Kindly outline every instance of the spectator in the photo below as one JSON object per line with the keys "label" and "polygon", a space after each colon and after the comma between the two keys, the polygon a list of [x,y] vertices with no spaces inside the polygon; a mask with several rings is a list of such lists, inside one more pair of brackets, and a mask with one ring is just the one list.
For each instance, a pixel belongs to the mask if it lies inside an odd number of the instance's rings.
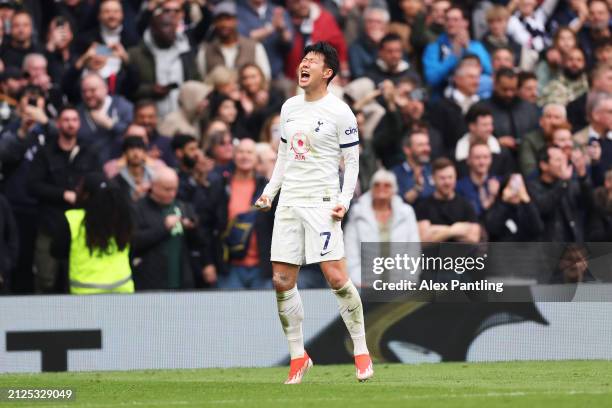
{"label": "spectator", "polygon": [[[94,43],[111,48],[118,43],[124,51],[138,44],[139,40],[138,35],[133,25],[127,24],[124,20],[124,12],[121,0],[104,0],[99,4],[98,17],[98,24],[94,27],[83,33],[79,38],[77,48],[77,52],[82,53]],[[118,66],[120,61],[112,61],[109,57],[107,69],[112,69],[110,65]]]}
{"label": "spectator", "polygon": [[131,103],[121,96],[116,95],[112,96],[108,94],[108,89],[104,80],[98,74],[92,73],[84,76],[81,82],[82,96],[83,101],[78,108],[81,125],[79,129],[79,142],[83,144],[91,144],[102,162],[108,161],[118,149],[120,143],[119,139],[133,119],[133,107]]}
{"label": "spectator", "polygon": [[[544,229],[539,237],[539,241],[566,242],[584,242],[583,209],[590,208],[590,200],[592,192],[591,184],[587,174],[585,157],[576,157],[572,163],[568,163],[567,158],[560,148],[553,146],[548,146],[539,151],[538,160],[540,174],[539,178],[528,183],[528,190],[538,210],[544,225]],[[578,178],[572,179],[574,167]]]}
{"label": "spectator", "polygon": [[146,155],[149,144],[148,135],[145,128],[136,124],[130,124],[127,128],[120,142],[121,149],[113,154],[113,156],[120,156],[116,159],[113,159],[104,163],[104,172],[108,178],[112,178],[121,172],[122,169],[128,165],[123,148],[123,143],[127,137],[135,137],[140,138],[145,147],[145,159],[147,166],[151,167],[154,172],[156,168],[165,167],[164,162],[157,158]]}
{"label": "spectator", "polygon": [[166,115],[158,127],[159,133],[172,137],[177,134],[188,134],[200,140],[202,133],[202,122],[204,119],[204,114],[208,104],[206,99],[211,91],[211,87],[198,81],[188,81],[181,85],[178,100],[178,109]]}
{"label": "spectator", "polygon": [[68,20],[62,16],[57,16],[52,19],[49,26],[45,51],[45,56],[48,61],[48,73],[51,79],[54,84],[61,84],[65,73],[76,61],[79,55],[74,51],[72,46],[74,38],[73,29]]}
{"label": "spectator", "polygon": [[280,111],[283,101],[283,96],[271,89],[269,83],[258,65],[247,63],[240,68],[239,73],[240,86],[241,90],[240,97],[240,106],[242,114],[241,120],[246,128],[249,129],[251,135],[258,135],[261,131],[265,119],[271,115]]}
{"label": "spectator", "polygon": [[133,228],[132,214],[128,199],[115,182],[106,180],[101,173],[86,176],[79,197],[79,201],[82,205],[83,209],[72,209],[65,211],[65,221],[55,233],[52,250],[55,257],[68,262],[68,275],[71,294],[134,293],[134,288],[129,257],[129,245]]}
{"label": "spectator", "polygon": [[311,0],[287,0],[286,3],[292,22],[294,29],[294,37],[293,46],[286,56],[285,63],[285,76],[289,79],[296,79],[297,68],[303,57],[303,51],[306,45],[322,41],[328,42],[338,51],[341,69],[341,76],[346,79],[351,75],[348,66],[348,57],[347,46],[343,34],[333,16],[315,2]]}
{"label": "spectator", "polygon": [[537,124],[539,117],[539,113],[537,107],[528,102],[524,101],[517,96],[518,90],[518,75],[511,69],[503,68],[495,74],[494,91],[493,96],[489,99],[484,101],[484,105],[491,109],[494,123],[494,133],[502,146],[512,150],[516,150],[523,135],[537,128]]}
{"label": "spectator", "polygon": [[363,77],[350,82],[343,89],[343,99],[349,105],[356,115],[361,113],[363,121],[360,131],[360,139],[369,142],[366,144],[371,145],[376,128],[387,111],[379,102],[381,94],[380,89],[377,89],[373,81],[369,78]]}
{"label": "spectator", "polygon": [[194,171],[198,161],[199,151],[197,139],[190,135],[177,134],[172,139],[172,146],[177,164],[177,171],[179,179],[179,184],[177,198],[183,202],[192,203],[198,184],[194,177]]}
{"label": "spectator", "polygon": [[539,94],[538,89],[538,81],[537,77],[533,72],[523,71],[518,74],[518,90],[517,94],[519,98],[534,105],[537,103],[538,98]]}
{"label": "spectator", "polygon": [[243,139],[236,147],[234,159],[235,169],[222,178],[212,183],[208,203],[200,212],[203,217],[202,224],[207,237],[215,237],[209,241],[210,245],[205,252],[209,257],[206,261],[207,268],[206,280],[210,285],[216,281],[219,288],[226,289],[259,289],[272,287],[271,275],[271,265],[269,261],[273,219],[270,211],[266,213],[257,211],[252,208],[253,204],[263,191],[267,180],[255,174],[256,159],[255,142],[250,139]]}
{"label": "spectator", "polygon": [[498,178],[491,174],[492,154],[488,144],[482,141],[475,141],[469,147],[469,153],[466,161],[468,170],[467,175],[457,181],[456,191],[458,195],[468,200],[472,205],[477,216],[481,218],[495,202],[500,186]]}
{"label": "spectator", "polygon": [[538,54],[550,45],[550,37],[545,28],[548,21],[557,5],[558,0],[544,0],[540,5],[534,0],[519,0],[515,3],[517,10],[509,19],[507,31],[508,35],[514,39],[517,43],[522,44],[531,52],[531,61],[523,61],[521,68],[529,71],[534,65],[538,58]]}
{"label": "spectator", "polygon": [[407,203],[413,205],[419,200],[430,196],[434,191],[432,172],[430,161],[431,155],[431,150],[429,140],[429,136],[426,132],[418,131],[414,131],[404,137],[403,148],[404,154],[406,158],[404,162],[395,166],[392,170],[395,176],[396,182],[396,189],[402,199]]}
{"label": "spectator", "polygon": [[592,165],[591,172],[592,179],[595,186],[599,186],[603,184],[605,172],[612,166],[612,142],[611,138],[612,134],[612,94],[604,93],[591,93],[587,102],[587,116],[589,120],[589,126],[583,129],[574,135],[574,139],[578,144],[584,148],[588,145],[591,152]]}
{"label": "spectator", "polygon": [[267,79],[271,79],[271,67],[264,46],[257,41],[239,34],[236,4],[230,1],[223,1],[214,6],[214,26],[211,41],[204,42],[197,55],[197,62],[199,71],[202,78],[206,77],[215,67],[221,65],[235,70],[247,63],[252,63],[259,66]]}
{"label": "spectator", "polygon": [[454,88],[449,96],[441,99],[436,102],[431,104],[429,111],[432,124],[444,138],[444,144],[447,152],[454,152],[457,141],[467,132],[467,127],[464,120],[464,116],[468,111],[472,105],[479,101],[478,90],[481,71],[477,66],[470,62],[462,62],[457,67],[454,74]]}
{"label": "spectator", "polygon": [[[274,114],[269,117],[265,122],[259,137],[259,142],[270,144],[272,148],[275,152],[278,151],[278,146],[280,142],[280,114]],[[222,122],[216,121],[218,122],[212,122],[211,125],[218,123],[224,126],[227,131],[227,126]],[[210,125],[209,130],[210,132]]]}
{"label": "spectator", "polygon": [[552,130],[566,121],[566,110],[564,106],[556,103],[547,104],[543,109],[543,113],[539,121],[539,128],[525,135],[519,147],[519,164],[520,170],[524,177],[530,179],[533,174],[537,172],[538,167],[537,158],[538,153],[552,138]]}
{"label": "spectator", "polygon": [[33,35],[33,25],[31,16],[25,11],[16,11],[13,15],[10,21],[10,34],[9,41],[4,44],[0,50],[0,57],[6,67],[11,66],[17,68],[21,68],[23,64],[23,60],[27,54],[34,53],[39,53],[43,51],[35,42]]}
{"label": "spectator", "polygon": [[553,128],[550,144],[559,148],[565,155],[568,161],[571,161],[574,150],[574,143],[572,137],[571,128],[570,124],[566,122],[562,124]]}
{"label": "spectator", "polygon": [[595,61],[594,49],[596,43],[603,40],[612,38],[612,25],[609,7],[608,3],[603,0],[593,0],[588,3],[588,17],[586,23],[581,27],[578,35],[579,43],[579,47],[584,51],[588,65],[591,66]]}
{"label": "spectator", "polygon": [[588,242],[608,242],[612,241],[612,169],[608,169],[605,174],[603,185],[595,189],[593,201],[593,211],[589,212],[587,235]]}
{"label": "spectator", "polygon": [[7,67],[4,71],[0,73],[0,131],[3,131],[4,127],[15,119],[16,115],[16,110],[21,92],[27,81],[25,80],[21,70],[13,67]]}
{"label": "spectator", "polygon": [[128,51],[130,64],[134,66],[139,78],[139,83],[134,95],[135,99],[147,98],[155,100],[157,104],[158,114],[162,117],[178,108],[179,87],[186,81],[200,79],[195,62],[195,55],[190,46],[189,40],[184,33],[178,33],[178,23],[168,9],[157,8],[154,13],[150,28],[146,30],[140,43]]}
{"label": "spectator", "polygon": [[374,63],[367,68],[365,75],[374,81],[377,86],[385,80],[390,80],[394,83],[398,83],[402,78],[409,77],[413,78],[416,82],[420,82],[418,75],[403,58],[402,41],[400,35],[391,33],[384,36],[380,41],[378,49],[378,57]]}
{"label": "spectator", "polygon": [[43,95],[45,99],[45,111],[48,116],[55,118],[58,112],[67,102],[66,98],[63,94],[61,87],[53,82],[47,72],[48,66],[47,60],[43,54],[29,54],[24,58],[23,67],[23,71],[30,85],[38,86],[43,91]]}
{"label": "spectator", "polygon": [[[356,204],[351,207],[351,215],[345,229],[345,246],[348,272],[351,278],[358,286],[362,283],[361,252],[361,243],[367,241],[379,244],[372,256],[380,256],[389,250],[390,243],[407,243],[411,251],[410,256],[420,256],[420,237],[415,214],[413,208],[403,202],[398,195],[398,187],[393,174],[387,170],[379,169],[372,177],[370,190],[361,196]],[[416,280],[419,275],[411,275]],[[407,278],[405,275],[398,278]]]}
{"label": "spectator", "polygon": [[492,60],[492,64],[493,72],[496,73],[502,69],[514,69],[515,65],[514,61],[514,57],[510,48],[504,47],[499,47],[491,52]]}
{"label": "spectator", "polygon": [[0,242],[0,255],[3,261],[0,267],[0,293],[11,293],[12,284],[11,280],[13,273],[13,269],[16,267],[19,253],[19,231],[10,205],[4,196],[0,193],[0,232],[2,239]]}
{"label": "spectator", "polygon": [[256,144],[257,161],[256,172],[259,176],[269,179],[271,178],[277,156],[276,152],[269,143],[265,142],[260,142]]}
{"label": "spectator", "polygon": [[505,178],[500,187],[498,196],[492,206],[486,213],[484,217],[484,224],[489,236],[489,241],[494,242],[531,242],[537,240],[544,228],[542,221],[539,216],[538,209],[531,199],[521,175],[516,173]]}
{"label": "spectator", "polygon": [[19,232],[19,251],[16,268],[12,277],[5,278],[5,283],[10,284],[12,293],[32,293],[34,289],[33,276],[33,267],[34,245],[38,223],[38,202],[28,191],[26,183],[33,157],[52,138],[50,122],[44,112],[44,101],[41,90],[37,87],[27,86],[21,93],[16,111],[16,115],[3,131],[0,140],[0,161],[2,165],[3,192],[11,207]]}
{"label": "spectator", "polygon": [[387,35],[390,18],[389,12],[384,8],[368,7],[364,12],[364,29],[358,39],[349,46],[348,53],[352,79],[356,79],[364,76],[368,68],[376,63],[376,55],[379,51],[381,40]]}
{"label": "spectator", "polygon": [[118,186],[131,201],[135,202],[147,195],[150,189],[154,175],[154,171],[151,165],[147,163],[146,145],[143,139],[138,136],[132,136],[128,133],[123,139],[122,150],[123,153],[122,158],[125,162],[125,166],[121,167],[114,179]]}
{"label": "spectator", "polygon": [[540,91],[544,89],[549,82],[562,74],[562,65],[563,61],[573,49],[577,47],[577,41],[575,33],[569,28],[565,27],[560,27],[554,34],[552,47],[545,49],[544,58],[539,61],[535,68],[536,75],[538,80],[538,87]]}
{"label": "spectator", "polygon": [[64,283],[59,279],[59,264],[51,257],[50,250],[53,234],[61,223],[65,211],[76,207],[77,201],[76,190],[87,173],[101,171],[100,162],[94,151],[87,144],[83,144],[77,137],[81,124],[78,111],[72,107],[67,107],[62,110],[58,116],[57,125],[58,134],[56,139],[45,144],[36,154],[30,168],[27,184],[32,195],[38,200],[40,207],[40,218],[38,234],[36,241],[34,262],[36,266],[35,289],[37,293],[43,292],[48,293],[63,290]]}
{"label": "spectator", "polygon": [[539,101],[540,106],[550,103],[558,103],[566,105],[576,99],[584,93],[588,91],[588,82],[585,69],[585,60],[583,51],[579,48],[575,48],[566,55],[562,62],[563,72],[558,78],[551,81],[548,84],[542,91]]}
{"label": "spectator", "polygon": [[209,99],[209,112],[211,120],[218,120],[224,122],[230,129],[233,136],[240,139],[257,134],[254,129],[247,128],[242,117],[243,113],[238,102],[229,96],[224,94],[212,93]]}
{"label": "spectator", "polygon": [[190,252],[198,250],[201,244],[197,229],[197,220],[193,208],[189,205],[176,200],[176,196],[178,188],[178,178],[174,170],[167,168],[163,168],[156,173],[149,194],[136,203],[135,214],[135,229],[132,236],[131,247],[132,268],[134,281],[137,291],[148,290],[188,289],[194,288],[194,272],[191,265]]}
{"label": "spectator", "polygon": [[452,4],[447,0],[434,0],[430,5],[426,6],[422,0],[400,0],[399,6],[403,14],[402,22],[411,28],[409,41],[413,54],[418,57],[416,63],[419,68],[422,68],[420,59],[426,46],[430,43],[435,41],[439,35],[444,32],[445,15],[446,11]]}
{"label": "spectator", "polygon": [[417,85],[413,79],[407,78],[402,80],[395,86],[389,81],[383,81],[382,92],[386,108],[386,112],[375,129],[372,144],[374,151],[385,167],[389,169],[403,161],[402,147],[403,137],[411,132],[424,129],[429,136],[429,143],[433,159],[445,155],[445,145],[440,132],[434,127],[433,122],[428,119],[425,107],[425,91]]}
{"label": "spectator", "polygon": [[[586,110],[588,92],[586,92],[567,105],[567,111],[568,119],[572,125],[574,132],[576,132],[582,129],[588,125],[588,120]],[[604,64],[598,64],[593,70],[591,74],[591,80],[590,93],[596,93],[602,92],[607,93],[612,93],[612,66]]]}
{"label": "spectator", "polygon": [[171,138],[161,134],[157,129],[158,121],[157,109],[154,101],[145,99],[137,102],[134,108],[134,124],[144,127],[146,130],[149,144],[148,156],[157,159],[161,159],[168,167],[175,167],[174,154],[170,145]]}
{"label": "spectator", "polygon": [[456,6],[452,6],[446,11],[445,20],[445,33],[441,34],[434,43],[429,44],[425,49],[423,56],[423,62],[425,78],[428,85],[432,87],[435,95],[439,97],[447,84],[447,81],[464,56],[470,54],[476,55],[480,61],[482,69],[481,73],[492,74],[492,68],[489,55],[482,43],[470,39],[468,25],[468,19],[464,10]]}
{"label": "spectator", "polygon": [[492,175],[499,176],[503,176],[511,173],[514,169],[514,161],[509,150],[503,146],[499,140],[493,136],[494,126],[494,121],[492,113],[490,109],[483,105],[475,105],[466,113],[465,120],[469,131],[458,141],[455,151],[454,158],[457,163],[459,176],[463,176],[468,174],[466,166],[472,146],[475,142],[485,144],[489,147],[489,152],[492,156],[492,164],[489,169]]}
{"label": "spectator", "polygon": [[270,64],[271,74],[271,78],[277,78],[282,75],[284,62],[284,55],[290,50],[293,37],[289,15],[286,10],[281,7],[274,5],[274,3],[268,0],[248,0],[238,3],[237,14],[237,18],[240,24],[238,26],[239,33],[243,36],[259,42],[264,46]]}
{"label": "spectator", "polygon": [[418,221],[419,235],[423,242],[478,242],[480,238],[480,227],[477,221],[477,217],[472,206],[468,201],[456,194],[456,170],[451,160],[444,158],[440,158],[433,161],[432,168],[435,190],[431,196],[421,201],[416,208],[416,213]]}
{"label": "spectator", "polygon": [[211,133],[209,137],[206,149],[206,156],[212,158],[214,163],[214,167],[210,176],[211,181],[222,176],[225,173],[233,170],[234,145],[231,133],[227,130],[220,130]]}
{"label": "spectator", "polygon": [[521,57],[522,45],[507,34],[508,22],[510,18],[510,14],[506,8],[500,5],[496,5],[488,9],[486,13],[486,22],[488,26],[488,31],[484,35],[482,39],[482,43],[490,55],[493,55],[496,50],[501,49],[509,50],[512,57],[512,65],[518,65]]}

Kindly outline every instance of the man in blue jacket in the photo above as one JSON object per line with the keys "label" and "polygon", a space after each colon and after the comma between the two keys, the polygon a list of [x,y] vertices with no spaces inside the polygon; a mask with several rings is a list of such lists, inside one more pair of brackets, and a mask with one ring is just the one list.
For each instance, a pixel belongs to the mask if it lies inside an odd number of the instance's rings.
{"label": "man in blue jacket", "polygon": [[425,80],[432,89],[434,98],[441,97],[450,77],[460,60],[466,55],[470,54],[475,55],[479,58],[484,74],[491,75],[492,71],[490,56],[481,42],[469,39],[469,21],[464,10],[454,5],[446,11],[445,26],[445,32],[439,36],[437,40],[427,46],[423,55],[423,61]]}

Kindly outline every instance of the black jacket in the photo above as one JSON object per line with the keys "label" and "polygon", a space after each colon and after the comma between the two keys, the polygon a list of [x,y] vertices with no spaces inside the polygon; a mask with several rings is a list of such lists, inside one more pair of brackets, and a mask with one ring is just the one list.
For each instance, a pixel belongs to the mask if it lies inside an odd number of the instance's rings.
{"label": "black jacket", "polygon": [[[227,266],[223,257],[223,244],[221,238],[229,222],[228,209],[229,198],[231,193],[230,189],[231,173],[211,183],[206,200],[198,200],[197,211],[201,219],[202,234],[206,237],[207,246],[204,257],[206,265],[215,265],[219,274],[228,274]],[[274,205],[271,212],[258,212],[253,230],[256,235],[261,269],[264,276],[272,276],[272,272],[270,260],[270,254],[273,224],[273,214],[275,207]],[[268,182],[265,178],[256,176],[256,186],[254,196],[250,199],[253,204],[260,195]]]}
{"label": "black jacket", "polygon": [[4,292],[8,292],[9,286],[9,279],[11,270],[15,267],[19,251],[18,247],[19,241],[18,231],[14,217],[9,204],[5,197],[0,194],[0,282],[0,293]]}
{"label": "black jacket", "polygon": [[40,227],[47,233],[52,232],[63,218],[65,211],[73,207],[64,200],[63,195],[66,190],[76,191],[80,186],[85,175],[92,172],[99,172],[103,170],[96,154],[85,146],[77,144],[70,153],[60,149],[58,142],[55,140],[39,150],[31,164],[27,182],[29,192],[39,200],[41,221]]}
{"label": "black jacket", "polygon": [[[131,243],[131,249],[132,269],[136,290],[162,290],[169,289],[168,276],[168,255],[165,248],[166,241],[171,235],[164,223],[165,218],[162,211],[162,207],[149,196],[138,201],[135,205],[135,227]],[[184,229],[182,245],[181,282],[181,289],[189,289],[194,287],[194,273],[191,262],[192,250],[195,256],[199,257],[200,243],[198,227],[191,230]],[[181,209],[182,216],[197,222],[197,218],[191,206],[176,200],[175,204]]]}
{"label": "black jacket", "polygon": [[468,131],[461,108],[451,98],[442,98],[428,108],[430,122],[439,132],[442,136],[445,147],[447,152],[454,152],[457,141]]}
{"label": "black jacket", "polygon": [[586,115],[586,107],[588,92],[583,94],[574,100],[570,102],[567,106],[567,117],[572,126],[572,131],[577,132],[589,125]]}
{"label": "black jacket", "polygon": [[592,188],[590,178],[586,177],[564,181],[559,180],[553,183],[545,183],[539,179],[533,180],[528,183],[529,194],[537,207],[545,228],[540,236],[540,241],[549,242],[583,242],[585,237],[584,222],[585,211],[589,210],[592,206]]}
{"label": "black jacket", "polygon": [[604,187],[600,187],[595,190],[594,197],[594,202],[593,209],[589,213],[587,235],[587,240],[595,242],[612,242],[612,205],[607,198],[607,193]]}
{"label": "black jacket", "polygon": [[[485,213],[484,220],[485,227],[489,235],[489,241],[494,242],[529,242],[536,241],[544,229],[537,207],[532,202],[515,205],[504,202],[499,197],[491,208]],[[517,228],[514,232],[508,226],[513,224]]]}
{"label": "black jacket", "polygon": [[511,103],[507,103],[494,95],[481,103],[492,110],[494,125],[494,135],[498,137],[510,135],[519,140],[523,138],[525,134],[538,128],[540,114],[536,105],[520,99],[516,97]]}
{"label": "black jacket", "polygon": [[[409,121],[405,120],[399,112],[387,110],[385,114],[381,119],[374,132],[374,136],[372,142],[373,149],[377,157],[381,159],[384,166],[389,169],[406,160],[402,147],[403,138],[410,132],[412,125]],[[441,136],[437,129],[429,127],[428,131],[431,150],[431,160],[446,155],[443,141]]]}

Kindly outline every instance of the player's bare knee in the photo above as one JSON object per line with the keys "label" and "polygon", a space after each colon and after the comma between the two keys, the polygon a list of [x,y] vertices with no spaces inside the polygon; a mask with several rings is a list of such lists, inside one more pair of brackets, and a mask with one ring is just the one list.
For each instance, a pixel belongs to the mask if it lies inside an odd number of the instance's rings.
{"label": "player's bare knee", "polygon": [[273,273],[272,280],[274,288],[278,292],[287,291],[291,289],[295,286],[296,282],[296,274],[289,268],[287,268],[282,265],[276,265],[273,269]]}

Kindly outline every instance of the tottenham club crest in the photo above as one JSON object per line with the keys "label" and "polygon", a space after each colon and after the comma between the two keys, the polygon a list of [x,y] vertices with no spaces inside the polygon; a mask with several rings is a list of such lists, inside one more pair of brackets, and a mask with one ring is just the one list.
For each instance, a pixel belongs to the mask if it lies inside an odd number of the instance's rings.
{"label": "tottenham club crest", "polygon": [[300,161],[306,160],[306,154],[310,151],[311,147],[309,137],[305,133],[301,132],[296,132],[293,136],[291,140],[291,149],[294,153],[294,159],[297,160],[302,160]]}

